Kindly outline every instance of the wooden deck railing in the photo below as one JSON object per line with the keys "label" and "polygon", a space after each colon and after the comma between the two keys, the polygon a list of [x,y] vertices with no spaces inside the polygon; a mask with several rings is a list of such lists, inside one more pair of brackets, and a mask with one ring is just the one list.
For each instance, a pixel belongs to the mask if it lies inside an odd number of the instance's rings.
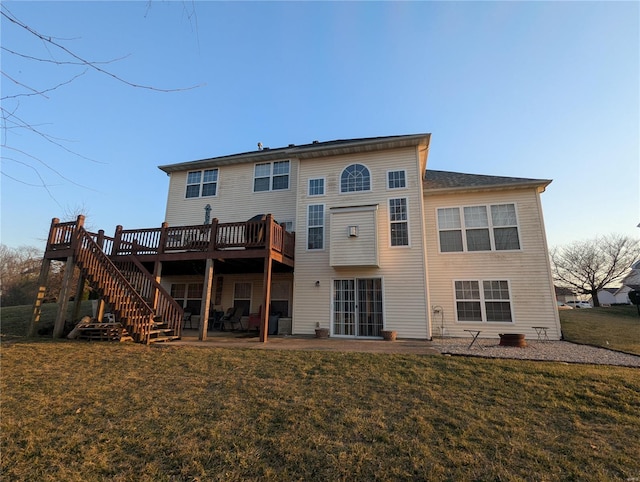
{"label": "wooden deck railing", "polygon": [[151,329],[153,325],[154,311],[107,256],[84,228],[80,226],[76,227],[77,238],[71,241],[77,263],[86,278],[100,290],[105,298],[137,341],[148,343]]}
{"label": "wooden deck railing", "polygon": [[[286,231],[269,216],[266,220],[229,223],[219,223],[215,218],[211,224],[169,227],[165,222],[160,228],[150,228],[126,230],[118,226],[113,238],[106,236],[102,230],[97,233],[87,233],[92,240],[109,256],[146,255],[192,251],[203,252],[234,249],[268,249],[266,231],[270,229],[271,249],[290,259],[294,259],[295,235]],[[47,251],[58,251],[70,248],[76,227],[76,222],[52,223]]]}
{"label": "wooden deck railing", "polygon": [[218,223],[216,219],[210,224],[169,227],[165,224],[159,228],[152,228],[125,230],[118,226],[112,244],[111,255],[132,255],[154,254],[189,251],[198,251],[202,252],[231,249],[253,249],[268,248],[267,243],[266,230],[271,228],[271,248],[292,260],[294,256],[295,239],[293,234],[288,232],[268,217],[267,220],[230,223]]}

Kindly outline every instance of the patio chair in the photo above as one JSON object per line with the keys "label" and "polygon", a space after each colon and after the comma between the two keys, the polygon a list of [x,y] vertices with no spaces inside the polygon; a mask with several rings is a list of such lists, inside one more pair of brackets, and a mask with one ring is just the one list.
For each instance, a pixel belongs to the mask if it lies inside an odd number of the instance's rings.
{"label": "patio chair", "polygon": [[235,326],[238,325],[243,330],[241,319],[243,314],[243,306],[238,306],[228,310],[226,315],[221,319],[223,329],[227,330],[227,326],[231,326],[231,330],[235,329]]}
{"label": "patio chair", "polygon": [[253,313],[249,315],[248,324],[248,330],[255,329],[253,328],[260,330],[262,305],[260,305],[258,313]]}
{"label": "patio chair", "polygon": [[187,327],[187,323],[189,323],[189,328],[191,329],[193,328],[192,323],[192,318],[191,320],[192,313],[187,311],[185,311],[183,317],[183,328],[186,329]]}

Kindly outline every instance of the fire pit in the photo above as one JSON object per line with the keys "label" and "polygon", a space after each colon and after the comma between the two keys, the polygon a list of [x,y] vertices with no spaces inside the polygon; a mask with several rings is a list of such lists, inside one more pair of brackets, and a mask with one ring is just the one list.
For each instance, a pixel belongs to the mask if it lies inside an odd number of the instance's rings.
{"label": "fire pit", "polygon": [[499,345],[502,346],[525,347],[527,346],[525,339],[525,334],[500,334],[500,341]]}

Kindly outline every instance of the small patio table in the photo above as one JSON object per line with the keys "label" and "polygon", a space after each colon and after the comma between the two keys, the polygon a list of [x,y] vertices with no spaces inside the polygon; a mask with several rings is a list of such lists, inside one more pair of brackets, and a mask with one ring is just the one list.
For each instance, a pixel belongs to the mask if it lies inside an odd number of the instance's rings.
{"label": "small patio table", "polygon": [[547,334],[547,328],[549,327],[543,327],[537,326],[535,327],[531,327],[536,331],[537,337],[537,341],[540,342],[550,341]]}
{"label": "small patio table", "polygon": [[[478,337],[482,330],[466,329],[464,331],[468,332],[472,338],[472,340],[467,349],[471,349]],[[481,348],[482,348],[480,344],[476,345]]]}

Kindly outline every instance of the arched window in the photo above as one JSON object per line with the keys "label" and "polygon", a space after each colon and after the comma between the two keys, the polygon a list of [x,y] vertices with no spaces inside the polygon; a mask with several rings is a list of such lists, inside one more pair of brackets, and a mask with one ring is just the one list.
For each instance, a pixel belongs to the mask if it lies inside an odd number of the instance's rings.
{"label": "arched window", "polygon": [[371,179],[369,171],[364,165],[358,164],[352,164],[344,169],[341,175],[341,193],[361,191],[369,191],[371,188]]}

